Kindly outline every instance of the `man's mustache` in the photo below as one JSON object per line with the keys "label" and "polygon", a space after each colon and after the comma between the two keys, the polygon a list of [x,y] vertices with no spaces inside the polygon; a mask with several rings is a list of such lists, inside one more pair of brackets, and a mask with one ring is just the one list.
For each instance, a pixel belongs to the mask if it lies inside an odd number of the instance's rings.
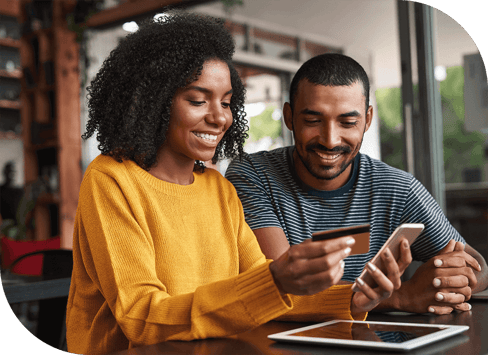
{"label": "man's mustache", "polygon": [[350,153],[352,149],[348,146],[338,146],[331,149],[329,149],[322,145],[318,143],[312,143],[314,144],[307,145],[306,148],[307,151],[313,151],[317,150],[322,151],[326,153],[337,153],[341,152],[346,153]]}

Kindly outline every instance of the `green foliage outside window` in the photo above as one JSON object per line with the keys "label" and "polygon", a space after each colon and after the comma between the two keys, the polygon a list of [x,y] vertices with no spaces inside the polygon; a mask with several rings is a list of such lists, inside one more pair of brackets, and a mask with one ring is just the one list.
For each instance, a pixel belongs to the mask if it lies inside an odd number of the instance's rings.
{"label": "green foliage outside window", "polygon": [[[443,138],[445,179],[445,183],[455,183],[462,182],[462,174],[465,169],[482,168],[485,163],[484,154],[485,135],[479,132],[467,132],[464,126],[464,97],[463,93],[464,79],[464,71],[462,66],[447,68],[447,78],[440,83],[440,87],[443,118]],[[401,88],[384,88],[375,91],[380,127],[381,153],[383,162],[404,170],[403,162],[402,113]]]}
{"label": "green foliage outside window", "polygon": [[251,141],[256,142],[265,137],[269,137],[274,140],[281,136],[281,120],[274,120],[272,115],[276,108],[275,106],[268,106],[262,113],[249,119],[250,120],[249,139]]}

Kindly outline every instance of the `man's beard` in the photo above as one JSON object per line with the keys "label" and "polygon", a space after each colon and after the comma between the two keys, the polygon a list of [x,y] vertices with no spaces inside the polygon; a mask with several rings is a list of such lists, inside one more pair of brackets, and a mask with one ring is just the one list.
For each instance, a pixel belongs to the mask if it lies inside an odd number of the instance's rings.
{"label": "man's beard", "polygon": [[[336,178],[340,175],[350,166],[354,159],[357,154],[348,161],[344,162],[337,173],[331,176],[322,176],[315,172],[312,167],[312,164],[303,157],[301,155],[297,149],[297,154],[300,159],[307,170],[311,175],[317,179],[322,180],[330,181]],[[306,146],[306,150],[313,153],[314,150],[317,149],[324,152],[337,153],[342,153],[342,152],[347,154],[351,152],[351,147],[347,146],[334,147],[333,149],[329,149],[317,143]],[[318,167],[318,168],[326,171],[331,169],[335,167],[325,166],[327,167]],[[356,150],[359,151],[359,148]]]}

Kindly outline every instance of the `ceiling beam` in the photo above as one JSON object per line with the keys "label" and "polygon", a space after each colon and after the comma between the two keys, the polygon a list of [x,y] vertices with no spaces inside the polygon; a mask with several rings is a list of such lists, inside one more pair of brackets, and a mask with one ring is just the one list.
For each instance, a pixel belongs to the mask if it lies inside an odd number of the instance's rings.
{"label": "ceiling beam", "polygon": [[145,17],[150,14],[164,9],[168,7],[175,8],[192,6],[217,1],[215,0],[131,0],[111,8],[99,12],[91,16],[85,23],[86,27],[96,28],[114,26],[127,21]]}

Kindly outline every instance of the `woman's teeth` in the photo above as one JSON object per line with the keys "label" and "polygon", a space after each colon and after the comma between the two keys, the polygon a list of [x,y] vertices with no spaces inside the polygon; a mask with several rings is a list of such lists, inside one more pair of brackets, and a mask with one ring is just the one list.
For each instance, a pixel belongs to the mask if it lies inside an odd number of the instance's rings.
{"label": "woman's teeth", "polygon": [[206,134],[193,132],[197,137],[207,140],[215,141],[217,138],[217,136],[215,135]]}

